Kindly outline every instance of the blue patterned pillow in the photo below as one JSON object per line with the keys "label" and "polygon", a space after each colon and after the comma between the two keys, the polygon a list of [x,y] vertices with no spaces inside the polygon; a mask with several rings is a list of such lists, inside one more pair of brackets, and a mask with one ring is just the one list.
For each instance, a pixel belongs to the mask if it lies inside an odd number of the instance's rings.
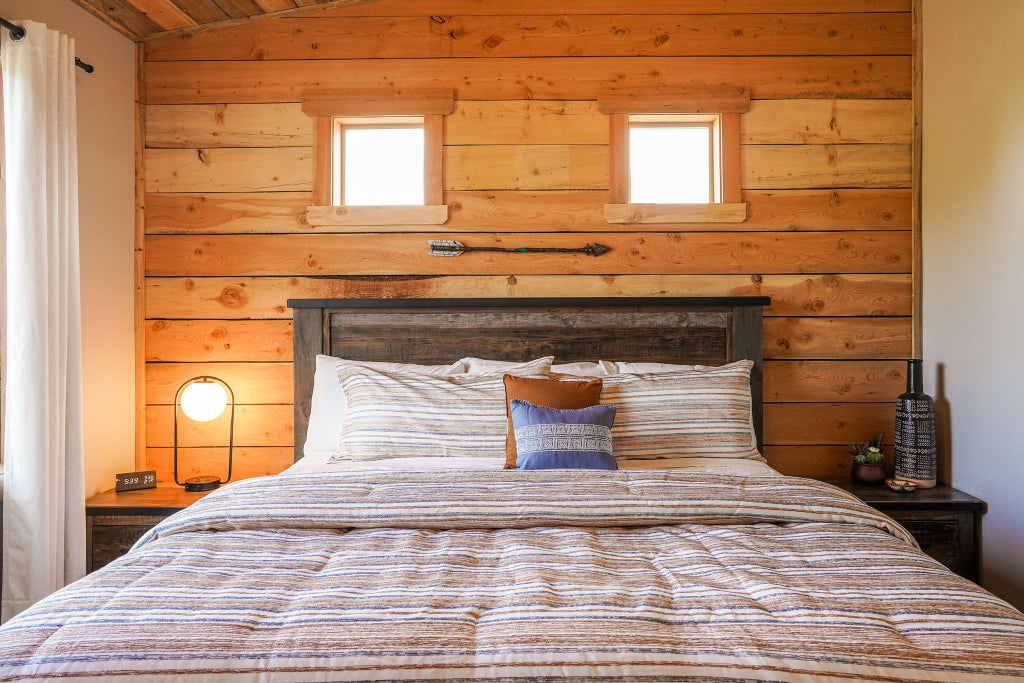
{"label": "blue patterned pillow", "polygon": [[512,399],[511,404],[511,415],[514,428],[517,453],[517,468],[526,470],[539,469],[595,469],[616,470],[617,465],[612,453],[611,429],[615,417],[616,409],[614,405],[600,405],[577,409],[557,409],[538,406],[520,399]]}

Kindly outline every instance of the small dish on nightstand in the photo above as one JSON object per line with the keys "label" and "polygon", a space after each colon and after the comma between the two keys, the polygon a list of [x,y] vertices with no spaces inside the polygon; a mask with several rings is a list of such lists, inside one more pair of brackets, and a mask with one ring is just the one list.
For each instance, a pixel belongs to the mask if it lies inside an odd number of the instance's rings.
{"label": "small dish on nightstand", "polygon": [[909,493],[918,490],[919,486],[916,482],[891,478],[887,478],[885,481],[886,486],[894,491],[902,493]]}

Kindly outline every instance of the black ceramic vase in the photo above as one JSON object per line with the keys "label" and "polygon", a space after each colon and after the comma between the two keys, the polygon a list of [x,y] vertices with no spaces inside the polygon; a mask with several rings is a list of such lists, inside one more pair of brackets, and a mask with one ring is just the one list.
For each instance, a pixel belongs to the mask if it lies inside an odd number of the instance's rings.
{"label": "black ceramic vase", "polygon": [[937,459],[935,436],[935,420],[933,398],[923,392],[922,369],[922,359],[912,359],[908,361],[907,378],[907,391],[898,397],[896,407],[895,438],[895,478],[912,481],[923,488],[934,487],[936,483]]}

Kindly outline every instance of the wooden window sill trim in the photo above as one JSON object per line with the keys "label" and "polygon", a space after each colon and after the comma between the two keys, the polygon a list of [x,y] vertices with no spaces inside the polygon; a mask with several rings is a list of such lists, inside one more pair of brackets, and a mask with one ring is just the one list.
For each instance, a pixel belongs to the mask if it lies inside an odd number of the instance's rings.
{"label": "wooden window sill trim", "polygon": [[728,223],[743,223],[747,217],[747,202],[737,203],[693,204],[645,204],[633,203],[604,205],[604,218],[609,223],[617,224]]}
{"label": "wooden window sill trim", "polygon": [[443,205],[404,206],[307,206],[306,221],[311,226],[334,226],[357,225],[367,226],[376,225],[442,225],[448,220],[449,206]]}

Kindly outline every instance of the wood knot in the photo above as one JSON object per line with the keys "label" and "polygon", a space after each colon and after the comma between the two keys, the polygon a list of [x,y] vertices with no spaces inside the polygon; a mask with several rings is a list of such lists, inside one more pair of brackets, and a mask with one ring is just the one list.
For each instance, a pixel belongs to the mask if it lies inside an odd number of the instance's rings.
{"label": "wood knot", "polygon": [[653,42],[656,47],[660,47],[666,43],[670,40],[669,34],[660,34],[655,37]]}
{"label": "wood knot", "polygon": [[512,275],[510,275],[507,279],[507,284],[511,287],[513,287],[517,285],[517,280],[516,276]]}
{"label": "wood knot", "polygon": [[733,37],[737,37],[738,38],[743,36],[743,30],[739,28],[735,28],[737,29],[733,29],[732,34]]}
{"label": "wood knot", "polygon": [[151,330],[158,332],[164,330],[166,327],[166,322],[161,320],[151,322]]}
{"label": "wood knot", "polygon": [[623,37],[629,34],[629,29],[622,27],[614,27],[612,30],[612,35],[616,37]]}
{"label": "wood knot", "polygon": [[803,308],[808,311],[813,312],[819,312],[825,308],[826,304],[823,300],[819,299],[812,299],[805,302]]}
{"label": "wood knot", "polygon": [[839,36],[839,32],[837,29],[833,28],[826,31],[826,36],[829,38],[835,38]]}
{"label": "wood knot", "polygon": [[240,308],[246,305],[247,298],[241,288],[233,286],[223,288],[219,298],[220,303],[226,307],[231,308]]}
{"label": "wood knot", "polygon": [[200,162],[205,164],[210,162],[209,161],[207,150],[199,149],[197,151],[197,156]]}
{"label": "wood knot", "polygon": [[446,19],[444,17],[436,15],[432,15],[431,17],[430,15],[430,20],[438,24],[442,24],[446,23]]}
{"label": "wood knot", "polygon": [[191,291],[195,289],[196,285],[194,280],[190,279],[186,279],[184,282],[184,286],[186,291]]}
{"label": "wood knot", "polygon": [[484,49],[491,50],[497,47],[503,42],[501,37],[496,35],[490,35],[483,41],[483,45]]}
{"label": "wood knot", "polygon": [[222,338],[227,336],[228,332],[226,328],[222,327],[216,327],[211,333],[212,338]]}
{"label": "wood knot", "polygon": [[762,276],[760,274],[756,274],[751,276],[751,281],[756,284],[761,284],[763,280]]}

